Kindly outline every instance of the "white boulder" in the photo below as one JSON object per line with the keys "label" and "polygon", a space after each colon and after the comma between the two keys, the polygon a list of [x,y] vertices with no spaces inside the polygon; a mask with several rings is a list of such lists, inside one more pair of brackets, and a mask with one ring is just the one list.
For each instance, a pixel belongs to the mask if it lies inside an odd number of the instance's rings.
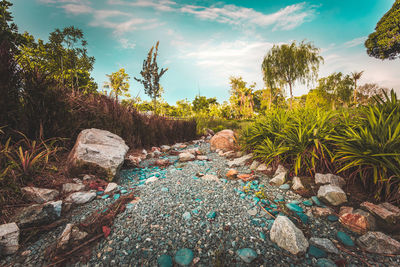
{"label": "white boulder", "polygon": [[329,185],[324,185],[319,188],[317,196],[320,198],[324,199],[334,206],[337,206],[346,202],[347,202],[347,197],[345,193],[339,186],[328,184]]}

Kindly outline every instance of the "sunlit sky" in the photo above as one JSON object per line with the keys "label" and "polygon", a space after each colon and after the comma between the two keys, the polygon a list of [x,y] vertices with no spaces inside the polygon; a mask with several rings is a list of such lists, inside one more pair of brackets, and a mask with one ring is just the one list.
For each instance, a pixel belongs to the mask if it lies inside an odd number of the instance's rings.
{"label": "sunlit sky", "polygon": [[[261,64],[264,55],[272,45],[304,40],[313,42],[315,46],[319,47],[326,63],[320,67],[320,77],[339,71],[346,73],[354,71],[365,71],[360,83],[373,82],[400,91],[400,59],[393,61],[383,61],[368,57],[363,44],[366,38],[374,29],[378,20],[393,6],[394,0],[335,0],[305,1],[285,0],[229,1],[131,0],[13,0],[14,5],[11,10],[21,33],[27,31],[41,39],[47,40],[48,34],[56,28],[62,28],[73,25],[83,30],[88,43],[89,54],[97,59],[92,74],[100,88],[106,80],[106,75],[124,67],[131,78],[131,95],[147,99],[142,86],[132,78],[138,77],[148,50],[159,40],[159,67],[170,68],[161,79],[161,83],[165,90],[164,99],[172,104],[177,100],[186,98],[191,101],[199,93],[208,97],[216,97],[221,102],[229,98],[229,76],[242,76],[249,84],[256,81],[258,90],[263,87]],[[295,96],[305,94],[310,89],[303,85],[297,85],[294,89]]]}

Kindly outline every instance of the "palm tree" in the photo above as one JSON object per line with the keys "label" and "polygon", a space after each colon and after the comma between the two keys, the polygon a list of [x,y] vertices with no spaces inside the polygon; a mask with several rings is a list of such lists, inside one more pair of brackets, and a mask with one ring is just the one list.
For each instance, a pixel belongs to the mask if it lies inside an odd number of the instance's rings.
{"label": "palm tree", "polygon": [[354,103],[356,104],[357,87],[357,80],[359,80],[361,78],[364,71],[357,72],[355,71],[351,73],[352,79],[353,77],[355,87],[354,90]]}

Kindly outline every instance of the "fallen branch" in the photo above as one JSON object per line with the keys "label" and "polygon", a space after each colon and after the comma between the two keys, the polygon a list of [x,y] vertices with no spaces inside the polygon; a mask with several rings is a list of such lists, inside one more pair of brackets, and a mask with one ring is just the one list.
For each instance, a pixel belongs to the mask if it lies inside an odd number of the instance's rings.
{"label": "fallen branch", "polygon": [[262,206],[260,203],[258,203],[261,208],[269,215],[273,218],[275,219],[276,217],[269,212],[263,207]]}

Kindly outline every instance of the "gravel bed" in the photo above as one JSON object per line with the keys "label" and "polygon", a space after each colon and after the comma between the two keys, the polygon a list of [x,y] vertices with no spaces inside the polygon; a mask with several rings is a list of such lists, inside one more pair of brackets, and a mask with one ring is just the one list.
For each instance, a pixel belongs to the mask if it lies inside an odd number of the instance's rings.
{"label": "gravel bed", "polygon": [[[243,189],[242,183],[237,181],[216,182],[193,178],[197,173],[224,174],[229,169],[226,164],[227,159],[209,151],[209,144],[201,143],[200,149],[206,151],[210,161],[195,161],[171,165],[165,169],[165,178],[161,178],[154,182],[134,187],[141,200],[130,206],[116,218],[109,237],[100,241],[94,246],[91,259],[86,265],[78,263],[73,266],[157,266],[157,259],[164,254],[174,256],[179,249],[188,248],[194,252],[194,266],[316,266],[317,259],[307,254],[300,257],[296,257],[278,247],[270,241],[267,220],[272,218],[249,199],[242,199],[235,189]],[[66,225],[61,226],[42,235],[38,241],[26,245],[22,251],[31,250],[28,256],[15,255],[0,261],[0,266],[8,264],[15,266],[39,266],[47,264],[43,254],[44,249],[58,237]],[[310,218],[308,237],[327,237],[334,241],[337,231],[343,231],[354,237],[356,237],[344,229],[339,222],[330,222],[324,218]],[[100,199],[74,209],[69,215],[69,222],[79,222],[92,212],[115,201],[110,198],[106,200]],[[273,198],[283,196],[286,201],[306,200],[289,190],[282,190],[277,187],[268,185],[268,176],[257,174],[258,179],[265,185],[265,193]],[[352,250],[371,263],[379,263],[379,266],[400,266],[400,257],[385,257],[362,253],[356,249]],[[327,255],[331,260],[346,259],[347,266],[363,266],[362,261],[341,251],[341,255]],[[251,248],[258,254],[257,258],[250,263],[246,263],[237,256],[237,249]],[[137,176],[132,179],[121,178],[118,183],[126,188],[131,188],[140,181]],[[249,166],[235,168],[241,173],[250,173]],[[216,217],[210,220],[207,215],[211,212],[216,212]],[[177,157],[168,157],[173,161]]]}

